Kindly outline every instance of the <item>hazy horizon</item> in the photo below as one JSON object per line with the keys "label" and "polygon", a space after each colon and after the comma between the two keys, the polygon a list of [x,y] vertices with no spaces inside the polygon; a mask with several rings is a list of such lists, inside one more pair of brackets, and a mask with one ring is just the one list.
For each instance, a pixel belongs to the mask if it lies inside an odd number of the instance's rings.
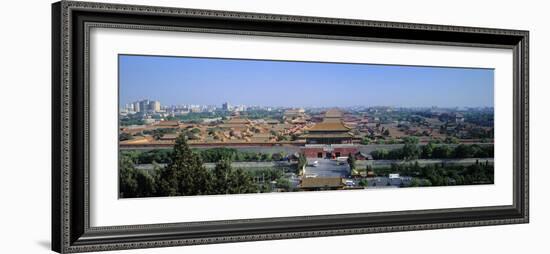
{"label": "hazy horizon", "polygon": [[285,107],[326,108],[330,107],[385,106],[417,108],[438,107],[444,108],[467,107],[494,107],[494,70],[487,69],[413,66],[360,64],[253,60],[152,56],[119,55],[119,101],[121,106],[142,99],[148,99],[160,101],[162,105],[181,105],[185,104],[221,106],[224,102],[234,105]]}

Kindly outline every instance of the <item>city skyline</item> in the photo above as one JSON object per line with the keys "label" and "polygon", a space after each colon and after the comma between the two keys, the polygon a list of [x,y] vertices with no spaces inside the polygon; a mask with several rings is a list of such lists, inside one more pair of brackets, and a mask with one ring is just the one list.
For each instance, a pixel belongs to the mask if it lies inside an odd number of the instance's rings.
{"label": "city skyline", "polygon": [[[486,69],[410,66],[305,62],[225,59],[149,56],[119,55],[119,94],[121,106],[144,99],[160,101],[163,105],[215,105],[219,108],[225,101],[233,105],[318,108],[334,107],[377,106],[410,107],[440,107],[444,108],[465,107],[493,107],[494,78],[492,69]],[[276,92],[281,96],[273,96]]]}
{"label": "city skyline", "polygon": [[224,102],[216,104],[198,104],[188,103],[166,104],[162,104],[162,101],[146,98],[139,99],[135,99],[128,103],[120,104],[122,110],[127,106],[144,101],[157,102],[161,103],[160,107],[164,109],[164,108],[181,107],[215,107],[221,109],[225,103],[228,103],[231,107],[244,106],[248,108],[255,107],[263,108],[284,109],[331,109],[338,108],[342,109],[355,108],[391,108],[400,109],[398,108],[407,109],[428,109],[432,108],[445,109],[492,109],[494,106],[453,106],[443,107],[434,105],[432,106],[410,106],[380,105],[371,105],[367,106],[361,105],[337,106],[330,106],[332,105],[324,106],[299,106],[287,105],[283,106],[263,105],[250,105],[239,103]]}

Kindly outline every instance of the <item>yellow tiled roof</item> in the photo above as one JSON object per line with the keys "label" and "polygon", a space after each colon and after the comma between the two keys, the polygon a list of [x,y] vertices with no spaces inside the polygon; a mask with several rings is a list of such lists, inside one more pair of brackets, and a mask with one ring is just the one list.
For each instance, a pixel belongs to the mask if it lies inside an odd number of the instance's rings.
{"label": "yellow tiled roof", "polygon": [[175,120],[169,120],[165,121],[162,121],[157,124],[160,126],[177,126],[179,125],[179,121]]}
{"label": "yellow tiled roof", "polygon": [[351,129],[350,128],[344,125],[341,121],[336,121],[338,122],[323,122],[315,124],[312,128],[309,129],[309,131],[348,131]]}
{"label": "yellow tiled roof", "polygon": [[301,183],[300,186],[302,188],[314,188],[333,187],[338,187],[343,186],[342,178],[338,177],[316,177],[314,178],[303,178]]}
{"label": "yellow tiled roof", "polygon": [[343,112],[337,109],[330,109],[325,112],[325,117],[330,118],[339,118],[343,117]]}
{"label": "yellow tiled roof", "polygon": [[232,118],[228,120],[224,123],[229,124],[248,124],[251,122],[247,119],[239,118]]}

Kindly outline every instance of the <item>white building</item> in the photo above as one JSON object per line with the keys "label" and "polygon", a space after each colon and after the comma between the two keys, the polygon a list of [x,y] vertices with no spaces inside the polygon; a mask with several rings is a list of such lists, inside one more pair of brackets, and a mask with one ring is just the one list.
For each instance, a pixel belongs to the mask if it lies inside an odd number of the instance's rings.
{"label": "white building", "polygon": [[151,101],[149,105],[150,106],[150,110],[152,110],[154,112],[160,112],[161,110],[161,106],[159,101]]}

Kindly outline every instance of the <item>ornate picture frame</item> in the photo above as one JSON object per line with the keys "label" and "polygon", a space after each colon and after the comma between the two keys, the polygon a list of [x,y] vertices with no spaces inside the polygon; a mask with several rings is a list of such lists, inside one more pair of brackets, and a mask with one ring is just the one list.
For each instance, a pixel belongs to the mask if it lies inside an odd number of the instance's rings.
{"label": "ornate picture frame", "polygon": [[[175,246],[245,241],[251,241],[418,230],[525,223],[529,223],[529,98],[528,94],[529,74],[529,31],[358,20],[249,13],[84,2],[63,1],[52,4],[52,250],[64,253]],[[89,31],[93,27],[180,32],[196,32],[355,41],[509,49],[513,51],[513,113],[513,153],[513,204],[504,206],[464,207],[458,208],[339,214],[250,219],[94,227],[90,225],[90,191],[89,148],[90,108],[89,58],[90,50]]]}

